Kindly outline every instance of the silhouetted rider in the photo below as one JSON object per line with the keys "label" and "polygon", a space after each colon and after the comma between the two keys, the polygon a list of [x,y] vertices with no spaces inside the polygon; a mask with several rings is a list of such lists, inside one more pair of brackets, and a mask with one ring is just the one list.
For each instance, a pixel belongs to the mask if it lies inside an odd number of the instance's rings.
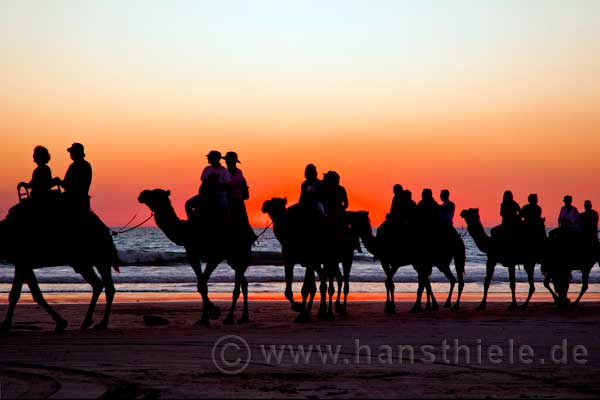
{"label": "silhouetted rider", "polygon": [[225,160],[227,168],[231,178],[228,191],[229,197],[228,202],[233,222],[239,224],[246,229],[248,235],[253,243],[257,237],[252,228],[249,222],[246,207],[244,201],[249,199],[249,189],[245,178],[241,169],[237,167],[237,163],[241,163],[236,152],[230,151],[222,158]]}
{"label": "silhouetted rider", "polygon": [[440,193],[440,199],[442,200],[442,204],[440,206],[440,216],[442,221],[452,226],[453,226],[453,219],[455,212],[455,203],[449,199],[450,193],[448,189],[443,189]]}
{"label": "silhouetted rider", "polygon": [[226,168],[221,165],[221,152],[213,150],[206,155],[209,164],[203,170],[201,174],[201,184],[198,191],[198,195],[194,196],[187,201],[185,205],[186,212],[189,219],[197,216],[204,206],[210,208],[222,211],[227,210],[228,201],[227,194],[231,180],[230,174]]}
{"label": "silhouetted rider", "polygon": [[579,213],[576,207],[572,206],[572,196],[566,195],[563,199],[564,205],[560,211],[558,220],[559,226],[571,229],[579,229]]}
{"label": "silhouetted rider", "polygon": [[309,209],[315,210],[320,214],[324,216],[326,215],[323,203],[323,193],[322,182],[318,179],[318,175],[316,167],[314,164],[308,164],[305,168],[305,180],[301,185],[301,193],[300,195],[299,204],[305,206]]}
{"label": "silhouetted rider", "polygon": [[48,198],[53,179],[50,167],[47,165],[51,158],[47,148],[43,146],[35,146],[33,154],[33,159],[37,166],[34,170],[30,182],[20,182],[17,187],[18,189],[24,187],[30,190],[30,196],[36,203],[46,201]]}
{"label": "silhouetted rider", "polygon": [[75,142],[67,149],[73,162],[69,166],[63,180],[57,179],[57,183],[64,188],[64,197],[68,210],[78,212],[90,212],[90,206],[89,190],[92,179],[92,168],[89,162],[85,160],[84,146],[80,143]]}
{"label": "silhouetted rider", "polygon": [[500,214],[502,218],[502,225],[513,227],[520,222],[521,218],[520,214],[521,210],[519,204],[513,199],[513,194],[510,190],[506,190],[503,195],[503,200],[501,204],[500,210]]}
{"label": "silhouetted rider", "polygon": [[579,216],[579,223],[583,234],[587,237],[591,238],[593,242],[598,242],[598,229],[599,217],[598,213],[592,207],[592,202],[589,200],[585,200],[584,205],[584,210]]}

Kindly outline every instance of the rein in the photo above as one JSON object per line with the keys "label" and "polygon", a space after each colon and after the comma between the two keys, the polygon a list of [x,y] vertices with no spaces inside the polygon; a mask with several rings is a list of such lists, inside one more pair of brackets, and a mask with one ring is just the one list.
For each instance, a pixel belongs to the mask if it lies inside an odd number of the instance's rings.
{"label": "rein", "polygon": [[259,242],[260,237],[264,235],[269,228],[273,225],[273,221],[271,219],[270,221],[260,233],[258,234],[254,243],[253,246]]}
{"label": "rein", "polygon": [[[154,212],[152,212],[150,216],[141,222],[129,228],[120,230],[121,231],[111,231],[112,235],[113,236],[117,236],[117,235],[132,231],[140,227],[150,220],[150,219],[154,217]],[[125,227],[135,219],[136,215],[134,215],[134,216],[128,223]]]}

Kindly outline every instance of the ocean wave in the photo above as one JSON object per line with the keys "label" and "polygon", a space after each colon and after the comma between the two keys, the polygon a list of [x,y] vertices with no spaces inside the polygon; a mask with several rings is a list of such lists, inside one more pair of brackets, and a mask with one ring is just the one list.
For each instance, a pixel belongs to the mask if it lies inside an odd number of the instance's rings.
{"label": "ocean wave", "polygon": [[[137,250],[129,249],[118,251],[121,266],[166,266],[187,265],[189,264],[184,251],[159,251]],[[256,266],[261,266],[270,265],[279,266],[283,265],[283,259],[280,252],[276,251],[253,251],[251,265]],[[367,255],[363,255],[357,254],[353,259],[358,262],[367,262],[373,260],[373,256]]]}

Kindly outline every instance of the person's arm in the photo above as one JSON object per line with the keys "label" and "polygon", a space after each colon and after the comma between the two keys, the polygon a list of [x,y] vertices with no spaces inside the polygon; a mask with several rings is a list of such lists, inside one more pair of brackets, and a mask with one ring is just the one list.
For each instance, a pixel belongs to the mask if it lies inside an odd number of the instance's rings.
{"label": "person's arm", "polygon": [[348,207],[349,203],[348,199],[347,192],[344,187],[340,186],[341,200],[341,205],[343,210],[346,210]]}

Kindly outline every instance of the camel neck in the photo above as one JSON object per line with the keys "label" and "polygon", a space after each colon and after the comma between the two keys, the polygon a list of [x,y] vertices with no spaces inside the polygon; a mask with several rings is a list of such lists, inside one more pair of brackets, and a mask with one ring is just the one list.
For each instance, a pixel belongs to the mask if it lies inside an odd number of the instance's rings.
{"label": "camel neck", "polygon": [[489,250],[490,242],[491,238],[487,234],[484,229],[482,223],[479,221],[468,223],[467,228],[469,233],[473,239],[476,245],[482,252],[487,253]]}

